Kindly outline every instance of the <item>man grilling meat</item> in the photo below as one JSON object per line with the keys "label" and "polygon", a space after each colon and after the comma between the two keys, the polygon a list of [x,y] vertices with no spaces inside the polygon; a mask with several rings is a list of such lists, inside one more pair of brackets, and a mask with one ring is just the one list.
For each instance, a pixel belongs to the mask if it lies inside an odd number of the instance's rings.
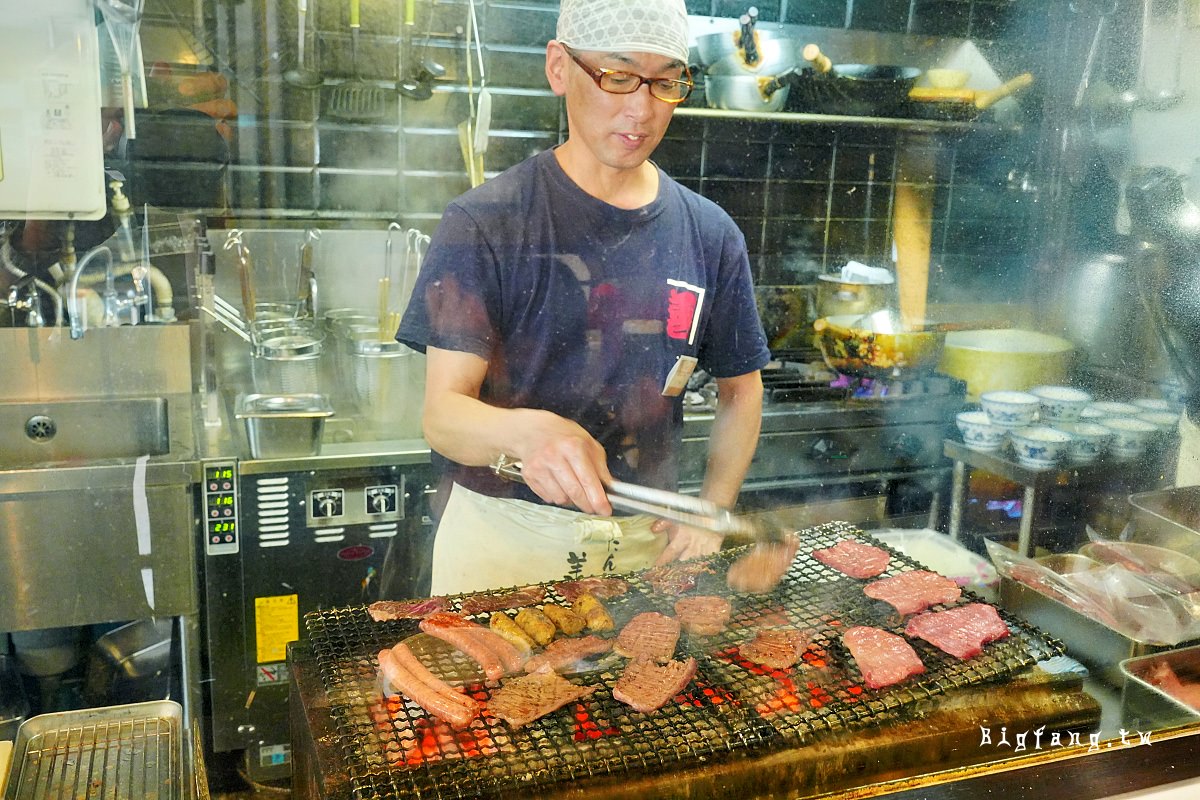
{"label": "man grilling meat", "polygon": [[[686,11],[682,0],[563,0],[555,38],[547,44],[545,72],[553,92],[565,98],[569,132],[565,143],[530,158],[451,202],[435,233],[397,338],[428,355],[424,431],[444,476],[434,510],[441,513],[433,551],[432,593],[444,594],[636,569],[717,551],[718,535],[637,516],[613,516],[604,486],[613,479],[670,489],[677,485],[684,383],[697,365],[717,379],[720,399],[701,496],[724,506],[733,505],[755,448],[760,426],[762,387],[759,370],[770,358],[754,301],[744,236],[719,207],[676,183],[648,159],[663,136],[676,106],[691,92]],[[499,480],[488,468],[502,454],[521,460],[526,486]]]}

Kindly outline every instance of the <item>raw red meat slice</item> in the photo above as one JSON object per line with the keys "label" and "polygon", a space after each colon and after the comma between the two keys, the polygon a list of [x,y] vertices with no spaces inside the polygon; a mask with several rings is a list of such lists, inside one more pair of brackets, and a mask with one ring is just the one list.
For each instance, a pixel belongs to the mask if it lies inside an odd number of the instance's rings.
{"label": "raw red meat slice", "polygon": [[768,628],[758,630],[751,640],[740,646],[739,653],[743,658],[763,666],[780,669],[787,669],[794,665],[808,647],[809,641],[806,634],[795,628]]}
{"label": "raw red meat slice", "polygon": [[591,656],[610,651],[612,647],[612,641],[593,635],[583,637],[557,639],[547,646],[545,650],[529,659],[525,666],[526,672],[536,672],[545,665],[556,672]]}
{"label": "raw red meat slice", "polygon": [[673,660],[661,665],[648,658],[639,658],[629,664],[613,688],[613,698],[641,712],[647,713],[657,710],[686,688],[696,673],[697,665],[694,658],[689,658],[684,661]]}
{"label": "raw red meat slice", "polygon": [[496,681],[505,674],[520,671],[526,658],[508,641],[494,632],[456,614],[448,612],[442,612],[425,617],[418,625],[422,631],[445,641],[475,660],[483,669],[488,680]]}
{"label": "raw red meat slice", "polygon": [[625,626],[618,635],[613,648],[618,654],[633,659],[645,657],[661,663],[671,659],[676,647],[680,631],[680,624],[677,619],[655,612],[643,612],[633,617]]}
{"label": "raw red meat slice", "polygon": [[642,573],[641,577],[650,585],[653,590],[661,594],[678,595],[695,588],[697,581],[697,577],[701,574],[714,574],[714,569],[705,561],[691,561],[687,562],[672,562],[651,568]]}
{"label": "raw red meat slice", "polygon": [[371,603],[367,609],[368,613],[374,621],[379,622],[400,619],[420,619],[430,614],[447,610],[449,606],[447,599],[442,597],[435,597],[426,599],[406,601],[398,601],[382,600]]}
{"label": "raw red meat slice", "polygon": [[479,707],[476,701],[458,693],[432,675],[414,673],[408,664],[399,659],[393,648],[379,651],[378,659],[382,676],[390,686],[418,705],[427,712],[458,727],[464,727],[479,714]]}
{"label": "raw red meat slice", "polygon": [[681,598],[674,605],[677,618],[683,629],[691,634],[701,636],[712,636],[724,631],[732,613],[731,603],[724,597],[709,595]]}
{"label": "raw red meat slice", "polygon": [[736,560],[730,567],[727,574],[727,585],[736,592],[766,593],[776,588],[791,565],[798,550],[799,542],[797,537],[789,535],[781,542],[761,542],[754,545],[747,553]]}
{"label": "raw red meat slice", "polygon": [[850,539],[844,539],[831,547],[812,551],[812,555],[819,561],[851,577],[863,579],[877,576],[886,570],[890,560],[890,555],[882,549]]}
{"label": "raw red meat slice", "polygon": [[982,652],[983,645],[1008,636],[1010,631],[994,607],[984,603],[972,603],[948,610],[925,613],[910,619],[904,632],[909,636],[922,639],[944,651],[961,659],[971,658]]}
{"label": "raw red meat slice", "polygon": [[569,703],[591,695],[599,687],[582,687],[571,683],[549,669],[505,681],[503,686],[492,693],[487,705],[488,711],[498,718],[507,722],[514,728],[518,728],[552,712]]}
{"label": "raw red meat slice", "polygon": [[961,589],[954,581],[937,573],[925,570],[912,570],[890,577],[881,579],[868,584],[864,588],[864,593],[869,597],[889,603],[902,615],[916,613],[934,605],[952,603],[961,596]]}
{"label": "raw red meat slice", "polygon": [[625,594],[631,586],[625,579],[612,576],[594,576],[581,579],[556,583],[553,587],[569,604],[574,602],[582,594],[589,593],[598,599],[608,599]]}
{"label": "raw red meat slice", "polygon": [[843,641],[854,658],[868,687],[876,689],[894,684],[925,671],[925,667],[914,650],[902,637],[876,628],[865,626],[856,626],[844,631]]}
{"label": "raw red meat slice", "polygon": [[546,591],[543,586],[532,586],[499,594],[479,594],[463,598],[460,603],[461,614],[470,616],[476,614],[521,607],[543,603]]}

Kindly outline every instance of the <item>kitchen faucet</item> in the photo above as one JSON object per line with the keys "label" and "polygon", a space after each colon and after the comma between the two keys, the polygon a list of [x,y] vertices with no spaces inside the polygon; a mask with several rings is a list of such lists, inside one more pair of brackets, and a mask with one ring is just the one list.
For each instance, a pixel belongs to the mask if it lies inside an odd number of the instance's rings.
{"label": "kitchen faucet", "polygon": [[123,310],[128,309],[133,324],[137,323],[138,306],[149,302],[148,282],[142,276],[138,276],[136,266],[133,273],[134,289],[124,298],[120,297],[115,288],[115,277],[112,251],[107,246],[99,245],[88,252],[80,261],[71,278],[67,300],[70,319],[70,334],[72,339],[81,339],[86,329],[86,303],[82,309],[77,292],[80,277],[94,258],[102,257],[105,263],[105,288],[101,296],[102,306],[101,327],[115,327],[120,325],[120,316]]}
{"label": "kitchen faucet", "polygon": [[62,312],[61,298],[52,288],[32,275],[26,275],[10,286],[7,299],[0,302],[8,307],[14,318],[17,311],[26,311],[26,327],[43,327],[46,323],[42,310],[39,290],[51,296],[55,302],[55,324],[61,324]]}

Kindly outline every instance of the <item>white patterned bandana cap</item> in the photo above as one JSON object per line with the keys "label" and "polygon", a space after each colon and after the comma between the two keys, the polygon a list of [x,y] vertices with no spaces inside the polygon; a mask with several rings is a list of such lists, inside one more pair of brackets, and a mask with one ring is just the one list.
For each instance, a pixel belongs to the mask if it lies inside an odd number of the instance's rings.
{"label": "white patterned bandana cap", "polygon": [[557,24],[556,39],[566,46],[579,50],[631,53],[651,53],[674,58],[686,65],[689,56],[687,14],[684,0],[562,0]]}

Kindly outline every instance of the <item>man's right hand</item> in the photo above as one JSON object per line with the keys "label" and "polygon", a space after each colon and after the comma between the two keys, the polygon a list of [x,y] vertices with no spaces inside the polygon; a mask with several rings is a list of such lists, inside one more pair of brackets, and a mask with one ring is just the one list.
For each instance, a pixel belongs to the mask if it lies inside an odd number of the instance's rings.
{"label": "man's right hand", "polygon": [[522,474],[529,488],[545,501],[558,505],[573,505],[585,513],[608,516],[613,512],[606,495],[605,485],[612,481],[603,447],[583,427],[572,421],[547,411],[523,410],[517,413],[522,442],[513,454],[523,462]]}

